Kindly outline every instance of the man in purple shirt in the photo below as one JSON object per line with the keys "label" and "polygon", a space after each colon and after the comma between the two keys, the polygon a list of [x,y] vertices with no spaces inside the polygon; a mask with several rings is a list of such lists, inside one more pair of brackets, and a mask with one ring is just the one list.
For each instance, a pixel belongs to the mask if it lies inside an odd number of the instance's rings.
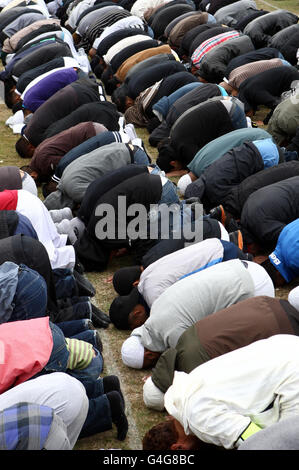
{"label": "man in purple shirt", "polygon": [[35,112],[44,102],[58,91],[74,81],[78,80],[81,71],[73,67],[68,68],[62,68],[47,73],[39,77],[27,86],[22,95],[18,95],[15,91],[15,102],[22,101],[22,108],[26,110],[26,114]]}

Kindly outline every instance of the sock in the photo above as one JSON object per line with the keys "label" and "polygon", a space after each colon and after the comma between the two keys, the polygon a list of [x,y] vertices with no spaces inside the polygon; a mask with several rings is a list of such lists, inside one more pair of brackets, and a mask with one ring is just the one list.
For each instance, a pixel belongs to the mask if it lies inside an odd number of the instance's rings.
{"label": "sock", "polygon": [[117,429],[117,440],[123,441],[126,437],[128,430],[128,422],[125,414],[120,395],[117,391],[112,391],[107,393],[107,397],[110,405],[112,422],[116,425]]}
{"label": "sock", "polygon": [[70,220],[73,218],[72,212],[70,208],[66,207],[65,208],[56,210],[50,210],[49,212],[54,223],[58,223],[65,219]]}

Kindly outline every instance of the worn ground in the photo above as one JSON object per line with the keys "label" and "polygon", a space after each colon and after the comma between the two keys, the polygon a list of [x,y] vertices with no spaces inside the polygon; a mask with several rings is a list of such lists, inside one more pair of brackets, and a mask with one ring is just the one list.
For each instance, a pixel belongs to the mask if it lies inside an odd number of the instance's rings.
{"label": "worn ground", "polygon": [[[121,449],[128,450],[142,450],[142,438],[146,431],[153,425],[164,419],[165,413],[155,412],[146,408],[143,403],[142,394],[143,377],[149,373],[148,371],[139,371],[130,369],[123,365],[120,356],[121,345],[130,333],[117,330],[111,324],[107,330],[99,329],[104,346],[103,354],[104,358],[104,374],[115,374],[120,378],[126,401],[126,407],[129,424],[129,430],[126,440],[121,442],[116,439],[116,432],[115,428],[107,432],[79,440],[75,446],[75,450]],[[100,273],[85,273],[96,288],[96,295],[93,301],[103,310],[107,312],[115,294],[112,284],[106,281],[119,267],[131,264],[131,260],[127,257],[113,259],[106,272]],[[14,145],[18,137],[5,125],[5,121],[11,114],[4,105],[0,103],[0,165],[13,165],[22,166],[28,162],[18,157],[15,151]],[[276,0],[269,2],[261,0],[257,2],[259,7],[270,11],[277,8],[283,8],[295,12],[299,12],[299,2],[292,0],[288,1]],[[145,129],[137,129],[137,133],[144,141],[147,149],[152,158],[156,158],[156,150],[148,145],[148,135]],[[286,288],[277,290],[275,295],[285,299],[290,289],[299,283],[295,281]],[[260,121],[267,111],[263,109],[253,118]]]}

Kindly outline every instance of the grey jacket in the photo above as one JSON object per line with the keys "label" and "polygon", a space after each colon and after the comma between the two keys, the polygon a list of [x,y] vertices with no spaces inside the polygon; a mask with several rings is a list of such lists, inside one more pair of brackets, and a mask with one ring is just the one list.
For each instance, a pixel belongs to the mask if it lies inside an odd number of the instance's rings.
{"label": "grey jacket", "polygon": [[99,148],[78,158],[68,165],[64,170],[56,191],[52,193],[45,199],[44,203],[49,210],[62,208],[67,206],[73,208],[74,204],[82,201],[87,188],[91,182],[108,172],[129,164],[134,163],[130,152],[126,144],[122,143],[112,143]]}
{"label": "grey jacket", "polygon": [[175,347],[179,338],[186,329],[208,315],[220,310],[237,302],[254,296],[254,284],[251,276],[241,260],[236,259],[217,264],[197,273],[180,280],[164,291],[152,305],[150,316],[142,326],[134,329],[131,335],[140,336],[142,345],[149,350],[162,352],[171,347]]}

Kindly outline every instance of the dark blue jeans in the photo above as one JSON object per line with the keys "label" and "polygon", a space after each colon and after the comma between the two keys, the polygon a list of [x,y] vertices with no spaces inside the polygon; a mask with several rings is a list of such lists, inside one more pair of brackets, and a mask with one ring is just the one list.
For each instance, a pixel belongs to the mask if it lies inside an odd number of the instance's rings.
{"label": "dark blue jeans", "polygon": [[56,323],[58,327],[62,330],[65,336],[70,338],[72,337],[76,337],[76,335],[86,331],[90,331],[88,326],[89,320],[87,319],[79,319],[77,320],[73,320]]}
{"label": "dark blue jeans", "polygon": [[134,154],[134,163],[136,164],[143,165],[147,165],[150,163],[147,155],[140,147],[139,150],[138,148]]}
{"label": "dark blue jeans", "polygon": [[59,298],[57,302],[60,314],[60,318],[66,321],[85,319],[91,319],[92,312],[91,305],[89,297],[83,296],[74,297],[76,296],[70,298],[60,299]]}
{"label": "dark blue jeans", "polygon": [[[47,364],[44,366],[44,372],[66,372],[83,382],[83,380],[93,380],[97,379],[102,371],[103,365],[103,359],[101,354],[95,348],[96,355],[91,362],[89,366],[81,370],[76,369],[72,370],[67,369],[67,365],[69,356],[69,352],[66,345],[65,336],[62,329],[57,325],[50,322],[50,326],[53,340],[53,346],[51,354]],[[76,335],[75,337],[80,340],[84,340],[94,345],[95,331],[93,330],[87,330]]]}
{"label": "dark blue jeans", "polygon": [[13,312],[10,321],[26,320],[34,318],[43,317],[46,315],[47,307],[47,286],[44,278],[35,271],[22,264],[19,267],[19,271],[18,282],[16,292],[13,300],[14,306]]}
{"label": "dark blue jeans", "polygon": [[86,390],[86,393],[89,399],[89,408],[86,420],[83,426],[81,431],[80,438],[89,436],[112,429],[112,420],[110,406],[109,401],[104,391],[103,385],[103,381],[100,377],[100,379],[93,381],[87,380],[82,382]]}
{"label": "dark blue jeans", "polygon": [[98,350],[94,349],[96,355],[92,360],[91,362],[86,368],[82,369],[68,370],[68,374],[74,377],[83,383],[84,383],[85,380],[97,380],[99,377],[103,369],[103,359],[101,354]]}

